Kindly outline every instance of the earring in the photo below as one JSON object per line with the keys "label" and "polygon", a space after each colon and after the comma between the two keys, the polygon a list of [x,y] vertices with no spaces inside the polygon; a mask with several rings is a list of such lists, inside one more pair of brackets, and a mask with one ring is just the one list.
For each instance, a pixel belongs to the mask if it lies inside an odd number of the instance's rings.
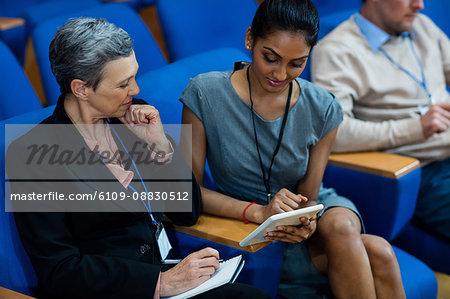
{"label": "earring", "polygon": [[246,47],[249,51],[250,49],[250,45],[247,45]]}

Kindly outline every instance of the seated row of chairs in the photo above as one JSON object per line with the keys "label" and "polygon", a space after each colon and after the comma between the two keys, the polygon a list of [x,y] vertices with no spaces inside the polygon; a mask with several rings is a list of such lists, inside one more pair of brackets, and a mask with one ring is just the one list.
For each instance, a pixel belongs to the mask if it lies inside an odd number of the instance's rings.
{"label": "seated row of chairs", "polygon": [[[186,57],[213,49],[231,47],[250,53],[244,49],[244,34],[246,29],[251,23],[251,19],[257,8],[257,2],[253,0],[221,0],[217,1],[199,0],[161,0],[156,2],[159,18],[164,35],[171,61],[175,61]],[[56,2],[48,0],[34,1],[28,0],[22,8],[23,12],[16,14],[25,18],[27,31],[31,35],[45,94],[47,105],[55,104],[59,94],[57,84],[51,72],[48,57],[48,46],[56,30],[70,17],[85,16],[103,17],[123,28],[134,37],[135,50],[140,66],[139,74],[165,66],[167,62],[151,33],[135,10],[123,4],[99,4],[99,0],[89,0]],[[331,6],[328,0],[315,1],[321,10],[327,12],[327,7]],[[14,14],[11,6],[8,10],[9,3],[3,8],[6,15]],[[14,114],[7,113],[0,118],[12,117]],[[308,79],[309,75],[308,69],[303,77]],[[17,31],[21,28],[16,28],[14,36],[20,36]],[[29,97],[29,102],[34,101],[34,97]],[[34,105],[29,105],[30,109],[38,106]],[[19,4],[13,7],[21,7]]]}
{"label": "seated row of chairs", "polygon": [[[185,58],[160,68],[141,75],[137,80],[141,90],[140,96],[159,108],[162,121],[166,123],[180,123],[182,105],[178,100],[179,95],[188,82],[190,78],[199,73],[215,70],[227,70],[234,61],[245,59],[248,55],[236,49],[218,49]],[[21,246],[14,224],[14,220],[11,213],[0,212],[0,226],[2,238],[0,250],[0,258],[4,266],[0,272],[0,284],[11,289],[29,294],[35,294],[36,279],[29,261]],[[186,255],[189,250],[195,250],[207,245],[218,248],[230,255],[242,253],[249,259],[248,267],[241,277],[242,281],[249,282],[259,286],[275,296],[278,284],[276,273],[270,275],[271,280],[261,283],[261,275],[256,275],[261,267],[262,260],[266,259],[269,251],[273,260],[278,262],[278,271],[281,271],[282,248],[280,243],[270,245],[266,251],[251,253],[224,245],[186,235],[182,233],[171,234],[173,244],[175,244],[180,256]],[[432,271],[422,262],[398,248],[395,248],[408,298],[435,298],[437,293],[437,286],[436,279]],[[5,124],[18,123],[37,123],[52,113],[53,106],[50,106],[0,122],[1,139],[4,143]],[[385,231],[381,234],[391,234],[396,228],[389,225],[400,214],[392,213],[388,219],[383,213],[384,206],[378,203],[369,213],[382,216],[376,217],[367,217],[367,212],[362,216],[370,220],[365,222],[368,227],[377,227],[380,223],[380,217],[385,223],[381,223]],[[368,181],[371,192],[376,193],[379,188],[376,177]],[[327,178],[329,182],[342,180],[341,174],[329,174]],[[359,200],[356,205],[363,211],[367,211],[363,206],[369,204]],[[395,208],[400,202],[390,202],[392,209],[398,212]],[[212,180],[210,176],[206,175],[207,184],[212,185]],[[390,201],[400,200],[394,196],[389,198]],[[2,173],[2,188],[4,180],[4,173]],[[8,144],[1,147],[2,152]],[[411,177],[416,177],[417,173],[413,173]],[[0,165],[4,166],[3,157]],[[259,259],[258,264],[253,259]],[[3,191],[1,198],[4,200]],[[0,155],[4,157],[4,152]],[[395,191],[393,186],[391,191]]]}
{"label": "seated row of chairs", "polygon": [[[36,10],[36,15],[42,12],[44,7],[47,10],[43,16],[43,19],[56,16],[60,14],[66,13],[75,9],[74,4],[78,4],[79,7],[84,8],[88,8],[84,5],[92,5],[92,6],[100,4],[104,2],[109,2],[111,1],[94,0],[90,0],[91,4],[86,0],[76,1],[43,0],[19,0],[17,1],[2,1],[1,6],[2,10],[1,11],[2,16],[7,17],[23,17],[28,21],[27,15],[28,16],[32,15],[34,10]],[[120,1],[131,7],[137,11],[146,6],[154,5],[157,0],[131,0],[127,1]]]}
{"label": "seated row of chairs", "polygon": [[[134,38],[134,45],[137,58],[138,57],[140,68],[139,74],[165,66],[167,62],[148,28],[136,12],[126,5],[118,4],[101,4],[80,11],[49,19],[40,23],[32,32],[32,39],[35,53],[46,98],[47,105],[51,105],[55,104],[59,95],[59,88],[50,68],[50,63],[48,59],[48,50],[51,39],[58,28],[70,17],[83,16],[103,17],[123,28]],[[4,66],[8,66],[8,73],[4,72],[1,73],[2,83],[6,88],[2,88],[0,99],[0,106],[2,110],[0,113],[0,119],[4,119],[42,107],[28,80],[24,74],[20,62],[13,55],[6,45],[0,39],[0,60]],[[26,103],[13,100],[18,98],[23,99]],[[23,88],[11,88],[19,85],[25,86]]]}
{"label": "seated row of chairs", "polygon": [[[201,0],[129,0],[123,2],[136,11],[152,5],[156,6],[171,61],[175,60],[212,49],[224,47],[232,47],[243,49],[243,32],[251,23],[251,19],[257,7],[257,0],[219,0],[215,1]],[[3,39],[13,50],[21,63],[23,63],[25,45],[27,38],[39,24],[50,18],[63,15],[72,16],[99,5],[105,2],[116,2],[112,0],[91,0],[69,1],[41,0],[21,0],[2,3],[0,16],[21,17],[25,19],[25,28],[14,28],[6,31],[0,30],[0,40]],[[322,37],[337,25],[359,9],[361,4],[359,0],[344,1],[312,0],[318,9],[321,20],[320,38]],[[445,13],[450,7],[449,3],[438,0],[426,0],[424,13],[430,16],[444,32],[448,34],[450,30]],[[309,80],[309,68],[307,68],[301,76]]]}
{"label": "seated row of chairs", "polygon": [[[252,17],[260,0],[219,0],[215,1],[201,0],[130,0],[126,1],[120,1],[138,12],[142,8],[155,5],[167,43],[171,61],[216,48],[225,47],[235,47],[243,50],[243,31],[250,25]],[[0,31],[0,37],[13,49],[22,64],[26,38],[32,32],[37,25],[50,18],[66,14],[73,13],[108,2],[117,2],[113,0],[91,0],[69,1],[41,0],[20,0],[18,1],[5,1],[1,3],[0,17],[19,17],[25,19],[25,28],[16,28],[10,33]],[[340,1],[324,0],[312,0],[318,9],[321,20],[320,36],[324,36],[332,28],[345,19],[360,8],[361,0]],[[432,0],[426,0],[424,12],[431,17],[443,31],[449,34],[450,28],[447,18],[446,13],[450,7],[448,1]],[[308,79],[309,71],[307,70],[304,78]]]}
{"label": "seated row of chairs", "polygon": [[[160,20],[165,35],[171,58],[177,60],[212,48],[216,48],[227,45],[242,50],[243,36],[245,31],[257,6],[255,0],[226,0],[218,1],[196,0],[187,1],[181,0],[158,0],[157,5]],[[150,32],[136,12],[126,5],[118,4],[102,4],[47,20],[36,27],[32,34],[32,38],[43,84],[44,89],[48,104],[55,104],[59,95],[58,86],[51,72],[48,57],[48,46],[54,33],[64,22],[67,18],[85,15],[103,17],[127,30],[134,38],[136,55],[140,66],[138,77],[148,72],[165,66],[167,62]],[[0,104],[4,106],[2,118],[12,117],[19,112],[27,112],[40,106],[28,83],[24,83],[27,87],[19,90],[4,88]],[[321,15],[321,35],[327,33],[355,11],[359,1],[350,1],[340,5],[333,14],[329,9],[333,1],[315,0]],[[21,83],[21,71],[17,70],[17,76],[13,69],[19,69],[11,66],[9,78]],[[435,256],[425,247],[415,254],[421,257]],[[409,247],[416,237],[400,238],[406,243],[405,247]],[[7,99],[16,98],[26,99],[26,105]],[[450,266],[439,267],[448,273]],[[308,67],[302,77],[308,79]],[[210,11],[221,11],[219,15],[208,13]],[[204,23],[215,23],[215,26],[204,26]],[[443,246],[434,245],[430,248],[440,248]],[[2,59],[7,59],[8,55],[2,55]],[[193,15],[203,15],[195,19]],[[394,236],[386,236],[391,241]],[[232,28],[227,24],[236,24]],[[432,265],[436,263],[428,260]],[[222,42],[213,42],[218,39]],[[441,244],[436,239],[436,244]],[[175,11],[174,7],[180,8]],[[19,95],[15,92],[24,93]],[[203,26],[207,28],[202,31]]]}
{"label": "seated row of chairs", "polygon": [[[0,30],[0,40],[3,40],[13,51],[20,63],[23,64],[25,57],[25,48],[28,37],[39,23],[56,16],[78,11],[103,4],[102,0],[59,1],[55,0],[19,0],[17,1],[2,1],[0,5],[0,17],[21,18],[25,21],[23,25],[17,25],[7,30]],[[155,0],[127,0],[126,4],[137,11],[144,6],[150,5],[154,4]]]}

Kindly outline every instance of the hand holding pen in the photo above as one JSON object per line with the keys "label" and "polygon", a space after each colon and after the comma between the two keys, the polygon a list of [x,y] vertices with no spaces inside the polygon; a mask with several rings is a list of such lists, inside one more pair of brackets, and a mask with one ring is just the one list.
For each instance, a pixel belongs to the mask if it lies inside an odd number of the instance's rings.
{"label": "hand holding pen", "polygon": [[209,279],[220,267],[219,260],[219,255],[218,251],[212,248],[206,248],[189,255],[180,261],[172,268],[164,272],[161,272],[160,279],[160,297],[177,295],[199,285]]}
{"label": "hand holding pen", "polygon": [[[181,262],[183,260],[181,259],[166,259],[162,261],[162,264],[166,265],[177,264]],[[221,263],[225,260],[222,259],[219,259],[218,262]]]}

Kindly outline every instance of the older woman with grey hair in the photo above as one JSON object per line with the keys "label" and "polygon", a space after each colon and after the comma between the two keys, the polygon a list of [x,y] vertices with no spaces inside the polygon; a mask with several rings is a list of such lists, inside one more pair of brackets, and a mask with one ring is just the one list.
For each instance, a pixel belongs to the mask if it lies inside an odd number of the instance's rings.
{"label": "older woman with grey hair", "polygon": [[[124,194],[141,194],[136,190],[147,190],[148,184],[141,176],[154,169],[176,176],[181,165],[186,165],[173,142],[165,135],[157,109],[134,97],[140,91],[135,79],[138,68],[131,38],[126,32],[103,19],[93,18],[76,18],[68,21],[56,33],[50,45],[50,59],[52,70],[60,87],[61,94],[53,114],[41,123],[47,125],[67,124],[70,130],[55,130],[49,135],[34,129],[14,142],[8,150],[7,168],[9,177],[21,178],[35,172],[37,178],[47,177],[56,166],[58,177],[67,184],[72,192],[89,193],[93,190]],[[51,213],[47,212],[15,213],[15,220],[25,249],[30,257],[38,278],[40,297],[94,298],[155,297],[176,295],[193,288],[210,278],[219,267],[219,253],[210,247],[193,253],[171,268],[163,265],[164,259],[170,255],[170,245],[161,223],[162,212],[152,211],[149,205],[146,212],[113,213],[109,212],[77,213],[69,211]],[[27,144],[29,140],[42,141],[47,144],[57,143],[61,148],[69,150],[80,143],[92,153],[98,166],[93,171],[84,163],[72,163],[61,165],[45,165],[45,161],[34,168],[22,161],[29,156]],[[205,298],[263,298],[268,296],[256,288],[247,285],[235,284],[220,287],[198,296]],[[191,199],[193,212],[165,213],[177,225],[191,225],[196,222],[201,210],[201,195],[198,186],[189,169],[192,180]],[[126,142],[136,136],[147,144],[146,150],[150,156],[157,160],[161,158],[157,153],[167,153],[160,165],[137,165],[133,159],[133,150]],[[21,192],[47,193],[57,188],[55,180],[20,184]],[[109,182],[108,187],[90,179],[92,171]],[[106,159],[104,153],[117,153],[123,153]],[[17,161],[23,162],[22,167],[17,167]],[[132,162],[124,164],[124,158]]]}

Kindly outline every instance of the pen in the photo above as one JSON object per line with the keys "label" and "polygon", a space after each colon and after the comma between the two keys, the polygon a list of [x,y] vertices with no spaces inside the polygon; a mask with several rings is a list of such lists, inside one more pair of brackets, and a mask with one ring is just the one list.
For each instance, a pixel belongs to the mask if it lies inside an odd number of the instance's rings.
{"label": "pen", "polygon": [[[182,261],[180,260],[182,259],[165,259],[167,260],[163,260],[162,263],[163,264],[167,264],[165,265],[172,264],[177,264]],[[223,259],[219,259],[219,261],[218,259],[219,263],[223,262]]]}

